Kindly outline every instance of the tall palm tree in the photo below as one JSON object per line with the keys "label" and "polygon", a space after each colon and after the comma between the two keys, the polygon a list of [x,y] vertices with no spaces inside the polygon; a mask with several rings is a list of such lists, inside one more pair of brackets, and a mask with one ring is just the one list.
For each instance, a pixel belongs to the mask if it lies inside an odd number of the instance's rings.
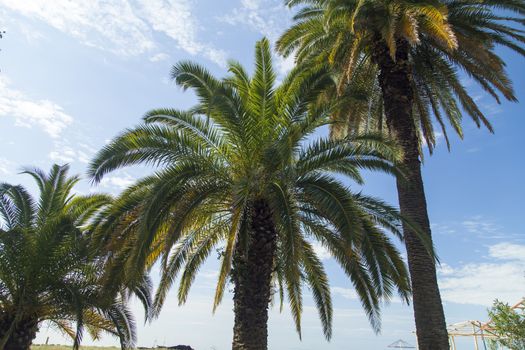
{"label": "tall palm tree", "polygon": [[98,221],[97,239],[114,251],[114,275],[130,279],[160,259],[162,275],[154,304],[159,313],[168,291],[179,275],[178,299],[181,304],[185,302],[198,270],[214,248],[223,245],[221,264],[215,295],[214,308],[221,302],[228,279],[232,281],[235,318],[233,350],[267,349],[267,320],[272,288],[276,288],[281,300],[287,295],[299,335],[302,309],[302,285],[308,284],[315,300],[326,337],[331,338],[332,306],[328,280],[322,264],[314,249],[313,242],[317,241],[327,248],[351,280],[374,327],[378,329],[380,301],[391,297],[396,290],[405,301],[409,293],[408,273],[398,252],[383,228],[400,236],[400,217],[395,210],[381,201],[352,191],[342,182],[342,178],[362,182],[359,168],[396,172],[392,165],[398,155],[396,148],[376,137],[356,137],[352,139],[336,140],[316,136],[320,127],[329,124],[330,106],[308,109],[314,95],[310,89],[310,79],[304,76],[302,81],[287,79],[276,88],[269,44],[266,38],[255,45],[255,73],[250,77],[241,65],[235,62],[229,64],[230,77],[216,79],[203,67],[187,62],[178,63],[172,70],[172,77],[183,89],[193,89],[199,102],[189,110],[159,109],[148,112],[142,125],[125,131],[99,152],[91,163],[89,172],[96,183],[109,171],[136,164],[150,164],[158,167],[155,173],[132,185]]}
{"label": "tall palm tree", "polygon": [[[69,167],[54,165],[48,175],[38,169],[30,169],[23,171],[35,179],[40,191],[40,197],[36,202],[24,187],[0,183],[0,350],[28,350],[42,322],[47,321],[74,340],[74,347],[78,348],[85,328],[95,340],[104,332],[119,337],[123,348],[132,348],[135,340],[135,331],[133,318],[126,305],[127,297],[126,293],[110,296],[101,289],[100,274],[102,258],[90,250],[90,234],[86,229],[93,215],[111,202],[111,198],[105,195],[97,194],[85,196],[74,195],[71,190],[80,178],[67,176]],[[147,301],[148,291],[146,283],[136,289]]]}
{"label": "tall palm tree", "polygon": [[[316,62],[327,62],[338,72],[339,90],[343,92],[345,84],[362,75],[362,69],[375,69],[377,73],[370,79],[369,86],[378,86],[383,103],[379,116],[384,114],[389,132],[397,139],[404,151],[403,165],[409,181],[398,181],[397,186],[401,213],[420,225],[430,238],[431,233],[421,172],[421,146],[424,139],[431,149],[435,143],[433,123],[437,122],[445,133],[446,120],[461,137],[461,116],[466,113],[479,127],[482,123],[492,132],[492,126],[462,85],[458,71],[463,71],[499,102],[499,94],[511,101],[516,100],[502,60],[495,52],[495,45],[503,45],[523,55],[525,38],[519,26],[524,24],[525,3],[521,0],[433,0],[422,2],[403,0],[287,0],[290,6],[303,5],[295,17],[296,23],[282,35],[278,43],[279,50],[286,55],[296,53],[297,62],[316,66]],[[449,347],[443,310],[436,277],[435,263],[409,228],[405,227],[404,232],[413,291],[414,308],[419,348],[445,350]]]}

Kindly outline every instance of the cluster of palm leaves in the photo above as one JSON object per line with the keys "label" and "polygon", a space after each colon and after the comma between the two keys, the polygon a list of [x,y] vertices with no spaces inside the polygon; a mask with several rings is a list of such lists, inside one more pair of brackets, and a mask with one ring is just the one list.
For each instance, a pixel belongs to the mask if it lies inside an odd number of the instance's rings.
{"label": "cluster of palm leaves", "polygon": [[296,23],[284,32],[277,43],[278,50],[285,56],[293,54],[303,69],[323,70],[331,76],[333,88],[323,91],[330,98],[339,98],[347,103],[339,113],[349,129],[344,131],[374,130],[385,128],[382,91],[379,82],[381,69],[378,56],[385,53],[395,59],[397,51],[409,49],[413,117],[420,133],[420,145],[424,139],[431,153],[436,143],[434,129],[436,123],[448,144],[447,121],[462,138],[461,117],[466,113],[478,126],[483,125],[492,131],[492,126],[464,86],[460,70],[479,85],[500,103],[499,92],[505,99],[516,100],[510,81],[505,72],[505,64],[494,50],[496,45],[502,45],[525,56],[523,31],[515,27],[524,23],[525,4],[521,1],[472,1],[456,0],[419,2],[394,0],[382,1],[291,0],[286,3],[292,6],[304,5],[294,17]]}
{"label": "cluster of palm leaves", "polygon": [[[48,321],[74,338],[77,347],[85,328],[95,339],[104,331],[120,337],[123,348],[132,346],[135,339],[132,317],[126,306],[132,293],[144,302],[148,316],[158,316],[170,289],[178,283],[178,302],[185,303],[200,267],[218,249],[221,253],[214,309],[219,305],[231,283],[235,312],[233,350],[267,350],[268,309],[272,301],[288,301],[299,336],[305,286],[315,301],[327,340],[332,335],[332,302],[327,274],[315,248],[316,243],[327,249],[351,282],[375,331],[380,329],[380,306],[396,293],[406,302],[413,296],[419,347],[426,350],[448,350],[444,315],[436,279],[435,260],[421,172],[423,144],[432,152],[436,144],[435,127],[440,128],[448,145],[447,124],[462,138],[461,122],[463,114],[492,131],[490,122],[462,82],[462,71],[496,99],[516,100],[505,66],[495,49],[499,44],[524,56],[524,0],[287,0],[288,6],[299,7],[292,26],[277,40],[277,50],[284,55],[294,55],[298,66],[277,86],[269,41],[264,39],[256,44],[254,73],[250,75],[238,62],[229,62],[227,77],[217,78],[200,65],[185,61],[174,66],[171,76],[178,85],[197,94],[197,103],[188,110],[166,108],[149,111],[140,125],[124,131],[98,153],[89,166],[89,175],[96,183],[113,170],[140,164],[154,167],[152,174],[138,180],[115,199],[102,195],[72,196],[70,191],[78,178],[67,178],[67,167],[54,166],[48,176],[37,169],[25,171],[37,181],[41,195],[36,203],[22,186],[0,185],[0,349],[27,348],[42,321]],[[351,190],[349,183],[363,184],[362,170],[383,171],[396,177],[400,211],[378,199]],[[154,299],[150,301],[148,273],[155,264],[161,267],[161,277]],[[407,244],[408,270],[394,242],[397,238]]]}
{"label": "cluster of palm leaves", "polygon": [[89,229],[90,222],[93,216],[111,203],[111,197],[99,194],[83,196],[73,194],[72,189],[80,178],[68,176],[68,166],[54,165],[48,175],[38,169],[28,169],[23,172],[33,177],[40,191],[40,196],[36,201],[23,186],[0,184],[0,246],[0,349],[28,349],[40,326],[45,322],[72,338],[75,349],[79,346],[85,330],[95,339],[99,339],[103,333],[119,337],[122,348],[133,348],[136,339],[134,321],[127,304],[130,292],[134,291],[149,306],[149,285],[146,277],[133,289],[121,289],[119,293],[109,294],[103,289],[101,269],[105,259],[103,255],[95,251]]}
{"label": "cluster of palm leaves", "polygon": [[[505,47],[525,57],[525,33],[522,28],[524,24],[525,2],[521,0],[435,0],[424,1],[398,0],[288,0],[287,5],[299,8],[292,26],[284,32],[277,43],[278,51],[285,55],[294,55],[301,70],[324,72],[325,76],[321,81],[319,100],[339,100],[341,107],[332,117],[341,123],[332,129],[332,137],[343,137],[348,134],[370,131],[381,132],[397,140],[405,154],[399,165],[404,167],[407,181],[398,181],[397,186],[401,213],[416,223],[430,238],[431,234],[421,173],[421,163],[424,144],[431,153],[436,145],[435,128],[439,129],[450,147],[447,128],[451,127],[458,136],[463,137],[462,116],[467,114],[478,127],[482,125],[493,131],[488,119],[464,85],[464,79],[469,79],[483,89],[499,103],[501,98],[516,102],[511,82],[505,70],[505,64],[496,51],[496,46]],[[419,348],[445,350],[449,348],[444,315],[438,288],[434,262],[409,227],[403,227],[412,282],[415,317]]]}
{"label": "cluster of palm leaves", "polygon": [[401,218],[395,209],[377,199],[351,191],[343,179],[362,183],[361,169],[400,173],[393,164],[400,158],[399,148],[379,135],[358,136],[335,140],[319,135],[321,127],[333,124],[330,117],[335,107],[334,103],[314,104],[317,97],[313,88],[319,78],[318,74],[292,74],[276,88],[269,41],[264,39],[256,44],[254,76],[249,76],[241,65],[235,62],[229,64],[230,75],[222,79],[214,78],[204,67],[188,62],[181,62],[173,68],[172,77],[177,84],[196,93],[199,103],[189,110],[159,109],[148,112],[142,125],[124,132],[101,150],[91,164],[89,173],[96,182],[110,171],[135,164],[154,164],[158,169],[126,190],[96,221],[95,239],[109,250],[118,242],[119,250],[112,258],[108,273],[128,285],[159,260],[162,276],[154,303],[155,312],[159,312],[168,291],[179,276],[178,301],[184,303],[198,270],[216,247],[223,247],[214,305],[220,304],[229,279],[234,285],[235,325],[233,349],[266,349],[268,310],[272,285],[282,301],[287,297],[299,334],[304,284],[308,285],[315,300],[326,337],[331,338],[332,307],[328,278],[313,246],[316,241],[329,250],[353,284],[374,328],[379,330],[379,306],[397,291],[405,301],[409,299],[410,285],[405,265],[387,232],[402,239]]}

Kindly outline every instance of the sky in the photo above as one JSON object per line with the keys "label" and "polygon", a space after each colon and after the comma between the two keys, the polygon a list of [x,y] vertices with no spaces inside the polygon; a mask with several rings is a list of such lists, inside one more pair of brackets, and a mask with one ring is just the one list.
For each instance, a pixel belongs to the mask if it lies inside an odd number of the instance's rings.
{"label": "sky", "polygon": [[[181,60],[192,60],[203,64],[215,74],[224,76],[226,60],[233,58],[251,68],[255,41],[265,36],[274,41],[290,22],[291,12],[278,0],[90,0],[0,0],[0,26],[6,33],[0,44],[0,181],[22,184],[37,192],[29,177],[17,174],[24,165],[47,169],[54,163],[71,163],[72,172],[85,176],[86,166],[97,150],[124,129],[138,124],[146,111],[159,107],[188,108],[196,101],[193,95],[178,88],[168,79],[171,66]],[[502,102],[499,106],[469,80],[463,82],[493,123],[496,133],[491,134],[465,119],[465,140],[453,136],[451,153],[441,141],[434,155],[425,157],[423,172],[434,240],[440,260],[438,276],[448,323],[487,319],[486,310],[496,298],[513,304],[525,295],[525,229],[523,224],[525,189],[524,132],[523,104]],[[411,307],[394,300],[383,308],[382,334],[374,334],[348,280],[327,253],[318,248],[329,274],[334,300],[334,334],[331,342],[326,342],[312,301],[306,292],[302,342],[297,336],[289,312],[271,309],[269,324],[269,349],[299,350],[330,349],[386,349],[387,345],[399,339],[415,344],[414,325]],[[199,350],[223,350],[231,348],[233,318],[231,294],[227,295],[218,311],[212,315],[213,288],[217,277],[217,261],[211,258],[201,271],[186,305],[179,307],[173,289],[159,318],[150,324],[144,324],[140,307],[133,303],[138,325],[138,346],[188,344]],[[152,172],[147,168],[128,168],[108,175],[96,188],[84,179],[75,190],[81,193],[96,191],[116,194],[139,177]],[[395,180],[385,175],[367,174],[363,191],[396,205]],[[519,101],[525,101],[525,83],[522,58],[506,50],[497,49],[507,63]],[[67,343],[67,339],[48,326],[42,326],[36,342]],[[275,56],[274,61],[281,78],[293,65],[293,61]],[[97,345],[117,345],[116,340],[105,337]],[[472,349],[472,344],[462,342],[458,349]],[[153,279],[158,280],[157,270],[153,270]],[[94,344],[86,335],[85,344]]]}

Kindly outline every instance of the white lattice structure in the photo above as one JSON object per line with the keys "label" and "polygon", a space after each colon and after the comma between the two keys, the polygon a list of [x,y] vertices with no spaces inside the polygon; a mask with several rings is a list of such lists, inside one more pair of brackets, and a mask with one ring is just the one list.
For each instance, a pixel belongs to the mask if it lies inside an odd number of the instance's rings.
{"label": "white lattice structure", "polygon": [[[493,331],[491,319],[487,322],[475,321],[465,321],[449,325],[447,328],[450,342],[451,350],[457,350],[456,345],[456,338],[461,337],[468,337],[473,339],[474,343],[474,350],[483,350],[487,349],[486,340],[500,338]],[[522,299],[521,301],[512,307],[512,309],[525,309],[525,299]]]}
{"label": "white lattice structure", "polygon": [[450,342],[451,350],[457,350],[456,345],[456,337],[466,337],[473,338],[475,350],[486,349],[486,345],[485,340],[490,339],[496,339],[499,337],[490,331],[490,329],[487,325],[487,323],[483,323],[479,321],[474,321],[470,320],[449,325],[447,328],[448,333]]}

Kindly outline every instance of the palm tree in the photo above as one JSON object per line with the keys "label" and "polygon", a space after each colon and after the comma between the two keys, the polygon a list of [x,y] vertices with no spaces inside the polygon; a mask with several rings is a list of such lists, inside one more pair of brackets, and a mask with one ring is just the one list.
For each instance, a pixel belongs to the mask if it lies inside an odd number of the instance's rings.
{"label": "palm tree", "polygon": [[[446,120],[462,138],[461,116],[466,113],[479,127],[482,123],[492,132],[491,125],[461,83],[458,71],[463,71],[499,102],[499,94],[511,101],[516,101],[510,81],[505,72],[505,64],[495,52],[495,45],[503,45],[521,54],[525,55],[523,31],[516,28],[524,24],[525,3],[520,0],[450,0],[421,2],[398,0],[287,0],[289,6],[304,5],[295,16],[296,23],[282,35],[278,43],[279,50],[286,55],[295,53],[297,61],[312,66],[328,62],[337,76],[339,91],[344,91],[346,83],[363,76],[363,69],[376,70],[368,84],[379,88],[384,108],[375,109],[379,116],[374,124],[379,127],[384,123],[378,122],[384,113],[389,132],[397,139],[404,151],[402,165],[409,181],[398,180],[397,185],[401,213],[415,222],[430,236],[431,234],[421,173],[421,146],[424,139],[431,149],[435,143],[433,123],[437,122],[445,133]],[[444,350],[449,348],[444,315],[436,277],[435,263],[409,228],[405,226],[404,233],[412,284],[418,342],[421,349],[435,349]]]}
{"label": "palm tree", "polygon": [[158,314],[170,288],[179,276],[178,299],[181,304],[185,302],[199,268],[216,247],[221,247],[221,263],[213,309],[221,302],[228,279],[234,284],[233,296],[235,317],[233,349],[267,349],[267,332],[268,309],[274,287],[282,302],[287,294],[299,336],[302,307],[302,285],[309,285],[318,309],[326,338],[331,338],[332,306],[328,280],[322,264],[314,249],[313,242],[317,241],[328,249],[352,282],[375,330],[379,327],[380,300],[389,299],[396,290],[405,301],[409,294],[409,281],[404,263],[383,228],[400,236],[400,217],[394,209],[377,199],[353,192],[342,182],[342,178],[362,183],[359,168],[396,172],[392,165],[398,154],[396,148],[376,137],[357,137],[341,140],[316,137],[319,128],[329,123],[330,106],[308,107],[314,95],[310,89],[310,80],[306,75],[301,81],[288,79],[276,88],[268,40],[264,39],[256,44],[254,74],[250,77],[239,63],[229,62],[230,76],[218,80],[201,66],[188,62],[179,63],[172,69],[172,77],[183,89],[192,89],[198,97],[197,105],[186,111],[174,109],[159,109],[148,112],[142,125],[127,130],[100,151],[90,165],[89,175],[98,183],[109,171],[136,164],[149,164],[157,166],[156,172],[127,189],[97,223],[98,240],[113,248],[114,277],[123,276],[128,279],[160,260],[162,275],[154,304]]}
{"label": "palm tree", "polygon": [[[100,276],[101,264],[104,259],[91,251],[89,232],[85,230],[94,215],[111,202],[111,197],[99,194],[81,196],[72,194],[72,188],[80,178],[67,176],[69,167],[54,165],[48,175],[38,169],[28,169],[23,172],[34,178],[40,190],[40,197],[36,202],[25,188],[18,186],[0,183],[0,350],[28,350],[41,323],[47,321],[74,340],[74,347],[78,348],[85,328],[95,340],[104,332],[119,337],[123,348],[132,348],[135,338],[133,318],[126,305],[127,299],[126,293],[110,296],[101,289]],[[142,296],[147,300],[148,288],[137,288]]]}

